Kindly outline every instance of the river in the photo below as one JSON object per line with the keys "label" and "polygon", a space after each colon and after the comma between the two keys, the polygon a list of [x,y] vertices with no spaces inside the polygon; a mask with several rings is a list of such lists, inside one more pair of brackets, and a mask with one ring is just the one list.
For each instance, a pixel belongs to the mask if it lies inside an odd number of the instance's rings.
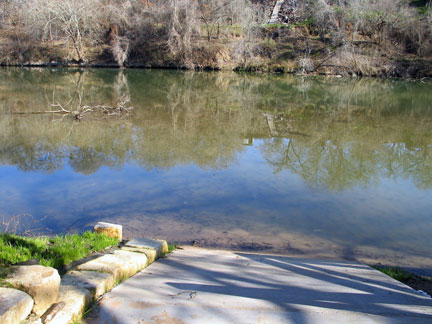
{"label": "river", "polygon": [[[299,77],[283,75],[151,70],[80,69],[42,69],[0,68],[0,216],[5,224],[13,217],[8,229],[43,231],[56,234],[90,229],[98,220],[123,224],[125,237],[140,236],[161,237],[173,242],[239,250],[337,258],[423,269],[432,269],[432,82],[316,77]],[[130,114],[113,115],[89,113],[80,120],[64,114],[40,113],[61,107],[71,110],[102,105],[133,107]]]}

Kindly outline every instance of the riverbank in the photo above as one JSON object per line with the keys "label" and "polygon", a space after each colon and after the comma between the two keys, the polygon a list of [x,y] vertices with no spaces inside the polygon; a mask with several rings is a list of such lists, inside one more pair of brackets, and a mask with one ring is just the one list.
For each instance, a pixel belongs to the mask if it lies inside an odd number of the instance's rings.
{"label": "riverbank", "polygon": [[[205,51],[205,55],[194,58],[191,64],[186,65],[172,57],[167,53],[149,53],[147,57],[131,58],[121,66],[113,59],[108,46],[97,46],[88,49],[89,54],[85,61],[70,58],[67,52],[59,54],[46,43],[43,48],[35,49],[35,53],[29,54],[28,58],[18,56],[13,53],[0,53],[0,66],[9,67],[78,68],[110,68],[117,69],[121,68],[136,69],[173,69],[203,71],[226,71],[306,75],[317,75],[359,77],[363,76],[372,77],[416,79],[432,78],[432,58],[419,57],[415,55],[392,54],[388,55],[373,42],[366,41],[371,48],[357,58],[351,53],[347,53],[344,48],[332,47],[316,38],[308,36],[302,36],[291,43],[284,41],[273,41],[271,53],[255,56],[253,60],[239,63],[234,59],[233,54],[225,44],[218,44],[214,50],[214,44],[207,44],[212,50]],[[364,51],[364,43],[360,41],[353,51]],[[304,56],[309,50],[313,55]],[[371,56],[366,53],[370,51],[375,53]],[[204,43],[203,50],[208,46]],[[66,46],[66,44],[59,44],[58,46]],[[357,61],[361,57],[361,62]]]}
{"label": "riverbank", "polygon": [[55,0],[25,0],[19,3],[7,2],[0,7],[0,65],[47,65],[52,64],[70,66],[77,64],[82,66],[155,67],[173,68],[252,71],[264,71],[281,73],[349,75],[414,78],[432,77],[431,63],[432,55],[431,2],[426,0],[394,1],[379,2],[370,0],[345,2],[319,1],[235,0],[235,2],[224,0],[206,2],[181,0],[176,2],[160,0],[112,2],[80,0],[64,4]]}
{"label": "riverbank", "polygon": [[[107,68],[124,68],[139,69],[143,68],[254,72],[285,73],[301,75],[324,75],[417,78],[432,78],[432,56],[408,52],[393,41],[379,42],[372,36],[359,34],[351,39],[335,44],[327,38],[320,37],[312,26],[300,24],[296,25],[262,25],[253,41],[244,39],[243,33],[233,27],[227,27],[223,37],[207,40],[205,36],[195,37],[190,40],[188,55],[181,55],[168,49],[166,40],[154,40],[144,49],[131,50],[119,64],[109,39],[83,42],[79,57],[71,48],[70,40],[41,41],[37,43],[28,39],[19,39],[16,34],[0,27],[0,66]],[[249,42],[247,52],[239,53],[239,45],[243,42]],[[348,39],[351,32],[347,30],[344,37]]]}

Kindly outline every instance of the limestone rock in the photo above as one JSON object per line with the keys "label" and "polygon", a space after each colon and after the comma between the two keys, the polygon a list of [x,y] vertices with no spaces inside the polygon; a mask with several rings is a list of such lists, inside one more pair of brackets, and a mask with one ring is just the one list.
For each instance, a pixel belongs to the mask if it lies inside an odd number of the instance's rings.
{"label": "limestone rock", "polygon": [[37,315],[41,315],[57,300],[60,284],[60,277],[56,269],[39,265],[32,265],[28,266],[14,266],[12,275],[5,280],[14,287],[23,291],[30,295],[34,299],[33,312]]}
{"label": "limestone rock", "polygon": [[156,241],[158,241],[162,243],[162,253],[167,253],[169,252],[168,245],[167,241],[166,240],[156,239]]}
{"label": "limestone rock", "polygon": [[51,320],[44,322],[47,324],[66,324],[71,323],[80,319],[84,311],[85,307],[91,303],[92,299],[92,295],[90,291],[86,289],[77,287],[76,286],[62,285],[60,288],[59,298],[58,299],[59,303],[65,302],[65,306],[55,314],[54,313]]}
{"label": "limestone rock", "polygon": [[114,278],[113,274],[109,273],[105,273],[93,271],[71,271],[62,277],[62,286],[75,286],[84,289],[89,290],[92,294],[94,298],[98,298],[113,287],[114,283]]}
{"label": "limestone rock", "polygon": [[168,245],[166,241],[164,240],[156,240],[145,238],[134,238],[126,243],[126,246],[131,247],[145,249],[155,250],[157,253],[158,257],[163,253],[167,253],[168,251]]}
{"label": "limestone rock", "polygon": [[29,295],[24,292],[15,289],[5,288],[0,288],[0,323],[5,324],[12,324],[19,323],[25,319],[30,313],[33,307],[33,299]]}
{"label": "limestone rock", "polygon": [[77,267],[78,270],[83,270],[92,271],[105,272],[113,274],[115,280],[121,280],[129,277],[146,267],[148,262],[147,258],[145,254],[138,253],[120,250],[116,250],[113,254],[106,254],[98,258],[94,259],[82,264]]}
{"label": "limestone rock", "polygon": [[97,233],[101,233],[105,234],[110,237],[119,239],[121,242],[122,238],[122,226],[120,225],[107,223],[105,222],[98,222],[94,227],[94,231]]}
{"label": "limestone rock", "polygon": [[146,255],[148,260],[148,264],[150,264],[152,263],[159,257],[156,250],[139,248],[135,247],[134,247],[125,246],[121,247],[121,250],[139,253],[142,253]]}

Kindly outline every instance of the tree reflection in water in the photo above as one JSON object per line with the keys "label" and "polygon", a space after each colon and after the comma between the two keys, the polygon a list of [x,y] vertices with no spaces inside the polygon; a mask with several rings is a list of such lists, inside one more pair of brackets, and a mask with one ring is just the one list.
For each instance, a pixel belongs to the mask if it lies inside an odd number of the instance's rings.
{"label": "tree reflection in water", "polygon": [[[324,78],[297,78],[288,76],[152,71],[63,70],[59,71],[41,70],[5,69],[0,71],[2,95],[0,105],[3,116],[1,121],[0,160],[3,165],[17,165],[21,170],[52,172],[68,165],[77,172],[91,174],[103,166],[120,167],[133,161],[148,170],[155,168],[171,168],[178,165],[194,164],[205,169],[224,169],[235,163],[245,149],[243,138],[261,138],[260,150],[275,173],[285,170],[296,173],[312,186],[335,190],[341,190],[359,185],[366,186],[377,182],[381,178],[403,177],[412,179],[419,188],[430,188],[432,184],[431,126],[432,110],[430,84],[375,79],[339,80]],[[49,115],[17,115],[12,112],[46,110],[51,104],[57,102],[70,105],[115,105],[122,100],[129,100],[136,109],[129,118],[109,119],[89,118],[81,122]]]}
{"label": "tree reflection in water", "polygon": [[[88,70],[0,69],[0,212],[15,214],[32,214],[35,218],[47,216],[45,225],[55,231],[80,230],[102,220],[122,223],[130,235],[157,235],[181,242],[189,242],[192,238],[203,245],[287,253],[355,258],[368,262],[382,261],[396,265],[430,266],[430,208],[432,180],[432,83],[369,79],[298,78],[290,76],[135,70]],[[68,107],[104,105],[115,106],[120,102],[129,100],[134,109],[129,116],[110,118],[90,114],[80,121],[67,116],[16,113],[45,111],[55,102]]]}

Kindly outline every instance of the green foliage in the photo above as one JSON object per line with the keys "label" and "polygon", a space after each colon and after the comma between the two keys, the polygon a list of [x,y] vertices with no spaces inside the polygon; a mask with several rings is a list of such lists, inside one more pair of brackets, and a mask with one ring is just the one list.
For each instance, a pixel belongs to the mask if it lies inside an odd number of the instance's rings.
{"label": "green foliage", "polygon": [[170,253],[175,250],[177,249],[177,245],[175,244],[168,244],[168,253]]}
{"label": "green foliage", "polygon": [[221,29],[225,29],[226,31],[240,36],[241,35],[243,35],[243,26],[239,25],[224,25],[220,26]]}
{"label": "green foliage", "polygon": [[286,29],[284,28],[288,29],[291,29],[292,27],[291,25],[283,24],[279,24],[276,23],[272,24],[266,24],[261,26],[265,29],[272,29],[279,28]]}
{"label": "green foliage", "polygon": [[262,45],[263,46],[269,49],[275,50],[278,46],[277,42],[273,39],[270,37],[265,37],[263,42]]}
{"label": "green foliage", "polygon": [[405,283],[410,279],[415,277],[413,274],[399,268],[393,267],[373,266],[375,269],[401,282]]}
{"label": "green foliage", "polygon": [[336,6],[334,9],[334,10],[336,14],[344,14],[344,8],[340,7],[341,6]]}
{"label": "green foliage", "polygon": [[293,24],[293,26],[312,26],[315,22],[314,23],[314,18],[312,17],[308,17],[308,18],[303,20],[303,21]]}
{"label": "green foliage", "polygon": [[123,282],[130,277],[129,276],[129,275],[125,273],[121,274],[121,275],[116,277],[114,281],[114,286],[118,286],[119,284]]}
{"label": "green foliage", "polygon": [[8,234],[0,234],[0,265],[11,265],[31,259],[38,259],[41,265],[53,267],[61,271],[63,267],[73,261],[78,260],[88,255],[92,252],[101,250],[107,247],[118,244],[118,240],[109,237],[103,234],[94,233],[87,231],[81,235],[76,234],[56,236],[52,238],[43,237],[37,238],[31,238]]}
{"label": "green foliage", "polygon": [[168,252],[164,253],[161,254],[161,257],[166,257],[166,255],[172,252],[177,249],[177,245],[175,244],[168,244]]}
{"label": "green foliage", "polygon": [[45,240],[40,238],[34,239],[24,237],[20,237],[15,235],[9,234],[2,234],[0,237],[0,264],[6,265],[25,261],[32,258],[33,254],[37,251],[39,253],[46,250],[46,244]]}
{"label": "green foliage", "polygon": [[417,10],[420,16],[421,15],[428,15],[431,10],[431,8],[426,6],[419,6],[417,9]]}

